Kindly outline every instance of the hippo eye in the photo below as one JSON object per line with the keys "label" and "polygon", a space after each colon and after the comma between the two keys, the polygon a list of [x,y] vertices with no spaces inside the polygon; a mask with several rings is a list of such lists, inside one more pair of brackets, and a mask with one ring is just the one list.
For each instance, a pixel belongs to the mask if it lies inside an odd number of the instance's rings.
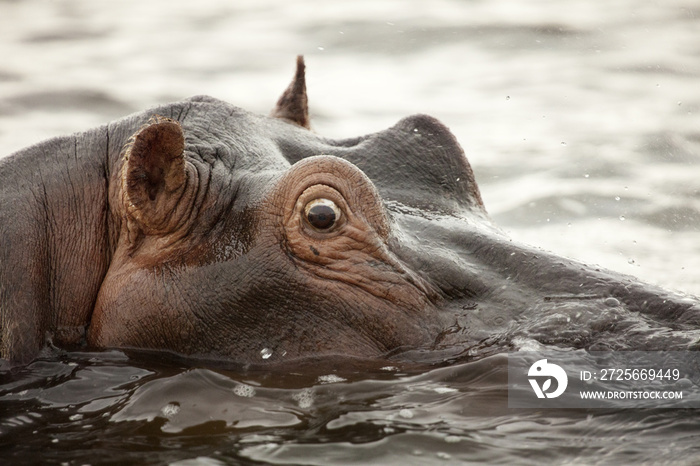
{"label": "hippo eye", "polygon": [[333,201],[326,199],[316,199],[311,201],[305,206],[304,213],[306,220],[310,226],[319,231],[329,231],[335,226],[340,218],[341,211]]}

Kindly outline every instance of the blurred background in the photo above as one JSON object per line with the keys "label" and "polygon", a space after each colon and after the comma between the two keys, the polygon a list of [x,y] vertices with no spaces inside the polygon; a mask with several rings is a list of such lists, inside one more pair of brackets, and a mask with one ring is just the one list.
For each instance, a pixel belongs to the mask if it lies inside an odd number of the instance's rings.
{"label": "blurred background", "polygon": [[700,5],[694,0],[637,1],[543,0],[401,0],[311,1],[254,0],[181,2],[150,0],[109,2],[89,0],[0,0],[0,157],[49,137],[83,130],[151,106],[205,93],[255,112],[267,114],[291,78],[297,53],[306,56],[308,89],[314,130],[327,137],[346,138],[382,130],[411,113],[428,113],[442,120],[456,134],[475,170],[487,209],[496,222],[516,239],[572,257],[635,275],[670,288],[700,295]]}

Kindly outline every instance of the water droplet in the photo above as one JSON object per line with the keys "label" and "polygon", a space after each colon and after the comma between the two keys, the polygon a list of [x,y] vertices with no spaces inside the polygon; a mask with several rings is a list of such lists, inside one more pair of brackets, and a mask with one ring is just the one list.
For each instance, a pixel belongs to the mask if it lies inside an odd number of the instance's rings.
{"label": "water droplet", "polygon": [[263,348],[260,352],[262,359],[268,359],[272,356],[273,352],[272,350],[267,348]]}
{"label": "water droplet", "polygon": [[615,199],[616,201],[620,201],[621,200],[620,196],[616,196]]}
{"label": "water droplet", "polygon": [[414,416],[413,412],[409,409],[404,408],[399,411],[399,416],[403,417],[401,418],[410,419],[414,417]]}
{"label": "water droplet", "polygon": [[621,215],[620,217],[619,215],[619,219],[620,221],[624,221],[626,220],[625,216]]}
{"label": "water droplet", "polygon": [[510,100],[511,97],[510,96],[506,96],[506,100]]}
{"label": "water droplet", "polygon": [[567,143],[563,141],[560,143],[562,146],[566,146],[567,144]]}
{"label": "water droplet", "polygon": [[316,48],[320,51],[324,51],[326,49],[322,46],[320,46]]}
{"label": "water droplet", "polygon": [[441,452],[439,452],[435,455],[439,458],[442,459],[447,460],[451,459],[451,455],[447,453]]}
{"label": "water droplet", "polygon": [[584,178],[589,178],[590,175],[588,174],[584,174]]}
{"label": "water droplet", "polygon": [[453,435],[447,435],[449,436],[445,437],[445,442],[450,443],[458,443],[461,441],[461,437]]}
{"label": "water droplet", "polygon": [[634,259],[630,259],[626,262],[628,262],[628,264],[633,265],[635,264],[635,260]]}

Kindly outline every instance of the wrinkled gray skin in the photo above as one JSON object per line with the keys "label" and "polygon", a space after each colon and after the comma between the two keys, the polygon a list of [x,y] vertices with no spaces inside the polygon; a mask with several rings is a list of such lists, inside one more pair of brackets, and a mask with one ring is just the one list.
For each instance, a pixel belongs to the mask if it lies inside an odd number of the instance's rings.
{"label": "wrinkled gray skin", "polygon": [[[331,140],[310,132],[301,60],[298,74],[271,117],[258,116],[211,97],[196,97],[135,114],[93,130],[36,144],[0,161],[0,312],[2,357],[21,364],[33,360],[48,340],[61,348],[112,347],[160,350],[190,357],[220,359],[243,364],[283,364],[299,358],[352,357],[435,363],[508,348],[527,338],[559,346],[598,349],[692,349],[700,334],[699,303],[641,283],[634,279],[514,243],[489,220],[470,167],[455,137],[436,118],[420,115],[408,117],[384,131],[352,139]],[[189,171],[184,190],[194,188],[184,207],[175,188],[158,178],[159,168],[124,182],[128,141],[156,114],[179,122],[185,138],[184,162]],[[323,189],[335,185],[364,236],[369,245],[352,246],[344,256],[332,246],[352,232],[346,224],[331,240],[299,223],[282,224],[294,210],[295,170]],[[139,212],[146,209],[172,208],[159,220],[178,219],[176,226],[154,227]],[[123,193],[143,188],[150,198],[142,206]],[[137,147],[146,161],[158,141]],[[351,181],[323,181],[334,176]]]}

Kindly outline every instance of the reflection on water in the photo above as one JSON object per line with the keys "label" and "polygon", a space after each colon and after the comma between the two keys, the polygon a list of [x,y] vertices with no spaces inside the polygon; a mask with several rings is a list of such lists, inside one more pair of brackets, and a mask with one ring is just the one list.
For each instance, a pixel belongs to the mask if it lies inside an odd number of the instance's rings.
{"label": "reflection on water", "polygon": [[[329,137],[350,137],[381,130],[412,113],[432,113],[451,127],[473,163],[489,213],[516,238],[687,292],[700,294],[700,177],[700,98],[697,85],[700,74],[700,9],[689,1],[637,2],[475,0],[323,2],[301,1],[96,2],[67,0],[53,2],[0,0],[0,156],[48,137],[82,130],[149,106],[198,94],[209,94],[257,112],[267,113],[290,78],[295,54],[306,54],[314,130]],[[506,409],[506,364],[502,354],[417,375],[390,368],[279,376],[167,365],[155,361],[133,360],[118,352],[49,357],[24,368],[0,370],[0,456],[13,462],[125,462],[225,464],[236,458],[276,464],[365,464],[371,459],[382,464],[469,463],[691,463],[698,454],[699,425],[695,411],[518,411]]]}

